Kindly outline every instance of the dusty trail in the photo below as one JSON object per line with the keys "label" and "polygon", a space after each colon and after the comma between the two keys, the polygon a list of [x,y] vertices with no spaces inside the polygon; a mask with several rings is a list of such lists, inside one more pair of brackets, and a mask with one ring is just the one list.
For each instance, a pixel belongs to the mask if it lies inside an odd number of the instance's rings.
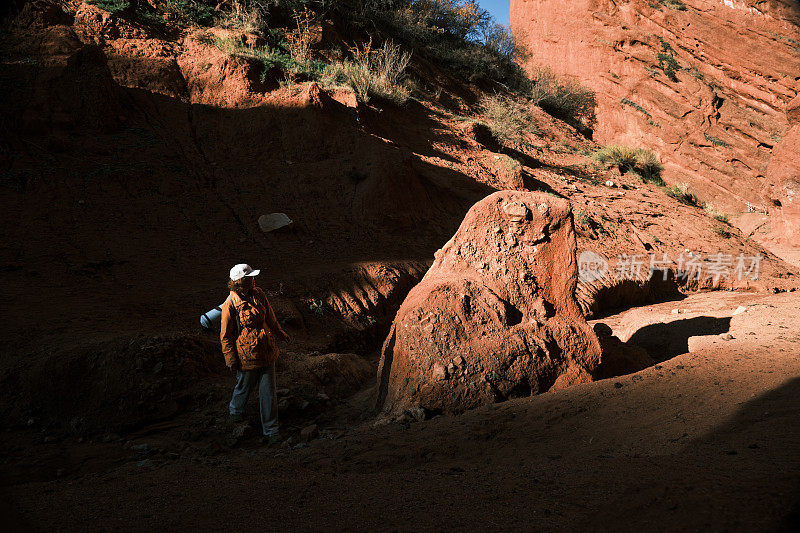
{"label": "dusty trail", "polygon": [[729,322],[726,332],[703,335],[700,330],[685,339],[691,352],[675,356],[638,373],[483,408],[455,417],[438,417],[423,423],[358,426],[337,440],[319,439],[303,450],[249,449],[228,451],[209,460],[156,458],[140,466],[139,458],[85,476],[6,487],[23,523],[35,529],[94,529],[102,525],[116,530],[167,529],[375,529],[576,528],[615,530],[779,529],[797,521],[800,481],[800,340],[797,311],[800,294],[756,295],[721,293],[696,294],[682,301],[649,306],[601,320],[616,331],[659,325],[678,337],[692,318],[709,317]]}

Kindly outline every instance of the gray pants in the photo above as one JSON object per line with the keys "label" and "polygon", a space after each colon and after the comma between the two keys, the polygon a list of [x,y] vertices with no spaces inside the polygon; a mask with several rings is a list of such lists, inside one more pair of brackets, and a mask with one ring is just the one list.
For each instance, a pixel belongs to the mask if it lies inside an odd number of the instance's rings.
{"label": "gray pants", "polygon": [[237,372],[237,382],[229,406],[230,414],[235,415],[241,415],[243,411],[248,398],[253,388],[258,387],[260,417],[264,435],[268,436],[278,433],[277,403],[275,373],[275,367],[274,363],[266,367],[258,369]]}

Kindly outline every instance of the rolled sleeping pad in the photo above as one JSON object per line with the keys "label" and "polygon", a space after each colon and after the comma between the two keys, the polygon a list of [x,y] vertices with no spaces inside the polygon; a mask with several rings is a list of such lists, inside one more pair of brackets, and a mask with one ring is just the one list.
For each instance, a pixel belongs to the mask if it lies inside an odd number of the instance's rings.
{"label": "rolled sleeping pad", "polygon": [[202,328],[208,331],[219,331],[221,328],[221,309],[224,302],[223,303],[211,310],[203,314],[200,318],[200,323]]}

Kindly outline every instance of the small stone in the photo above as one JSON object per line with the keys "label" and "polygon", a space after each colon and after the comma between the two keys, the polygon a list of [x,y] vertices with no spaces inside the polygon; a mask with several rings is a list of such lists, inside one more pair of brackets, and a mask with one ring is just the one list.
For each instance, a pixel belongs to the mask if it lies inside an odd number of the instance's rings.
{"label": "small stone", "polygon": [[145,454],[149,452],[149,448],[147,444],[145,443],[146,444],[131,445],[129,450],[139,453]]}
{"label": "small stone", "polygon": [[101,438],[101,442],[106,443],[119,440],[119,435],[112,433],[108,433],[110,434],[107,434]]}
{"label": "small stone", "polygon": [[317,424],[312,424],[301,429],[300,438],[301,442],[307,442],[319,436],[319,430]]}
{"label": "small stone", "polygon": [[290,226],[293,222],[285,213],[271,213],[269,214],[261,215],[258,220],[259,229],[264,232],[270,232]]}
{"label": "small stone", "polygon": [[733,313],[734,316],[745,312],[747,311],[747,308],[744,306],[740,306],[736,308],[736,309]]}
{"label": "small stone", "polygon": [[447,368],[442,364],[437,362],[433,366],[433,370],[432,375],[433,379],[439,381],[447,379],[448,375]]}
{"label": "small stone", "polygon": [[615,182],[611,180],[607,180],[605,183],[606,186],[612,188],[616,186]]}
{"label": "small stone", "polygon": [[453,359],[453,364],[457,366],[461,366],[464,362],[464,360],[462,356],[458,356]]}
{"label": "small stone", "polygon": [[530,211],[524,203],[520,202],[510,202],[503,206],[503,209],[512,223],[517,224],[522,223],[527,218]]}
{"label": "small stone", "polygon": [[724,340],[733,340],[734,338],[734,336],[729,333],[725,333],[720,335],[720,338]]}
{"label": "small stone", "polygon": [[407,410],[406,414],[412,419],[420,422],[425,421],[427,417],[427,413],[425,409],[421,407],[415,407]]}
{"label": "small stone", "polygon": [[241,439],[247,437],[252,431],[252,427],[248,424],[240,424],[235,427],[232,431],[232,435],[234,439]]}

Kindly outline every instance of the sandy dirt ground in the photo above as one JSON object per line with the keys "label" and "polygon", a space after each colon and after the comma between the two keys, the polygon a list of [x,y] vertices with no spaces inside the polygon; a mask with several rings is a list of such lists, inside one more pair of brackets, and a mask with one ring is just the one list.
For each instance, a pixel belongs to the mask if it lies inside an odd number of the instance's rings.
{"label": "sandy dirt ground", "polygon": [[[659,363],[638,373],[481,408],[456,417],[439,416],[423,422],[375,424],[373,419],[297,448],[242,447],[195,458],[174,454],[143,457],[116,442],[72,444],[72,459],[82,466],[76,473],[45,481],[26,481],[24,474],[5,486],[4,509],[17,526],[38,530],[253,529],[343,530],[493,529],[696,530],[791,530],[800,521],[800,335],[798,329],[800,294],[761,295],[715,292],[636,309],[598,320],[624,336],[671,339],[654,357]],[[40,453],[42,448],[66,445],[31,442],[27,454]],[[137,443],[157,442],[158,431],[140,437]]]}

